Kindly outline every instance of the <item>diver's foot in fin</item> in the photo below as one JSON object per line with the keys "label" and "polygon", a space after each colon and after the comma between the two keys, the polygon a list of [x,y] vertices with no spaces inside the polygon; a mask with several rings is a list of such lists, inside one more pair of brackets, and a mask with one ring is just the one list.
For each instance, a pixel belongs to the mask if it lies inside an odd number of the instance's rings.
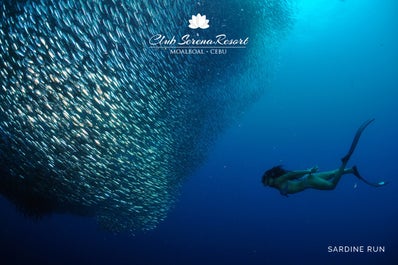
{"label": "diver's foot in fin", "polygon": [[388,184],[388,182],[382,181],[381,181],[377,183],[370,182],[365,179],[360,175],[356,166],[353,166],[352,169],[353,169],[353,173],[356,177],[364,182],[369,185],[375,187],[380,187],[384,186]]}
{"label": "diver's foot in fin", "polygon": [[374,119],[370,119],[366,121],[358,128],[350,148],[348,152],[341,160],[343,164],[343,167],[345,167],[349,160],[357,145],[359,140],[362,133],[369,124],[374,121]]}

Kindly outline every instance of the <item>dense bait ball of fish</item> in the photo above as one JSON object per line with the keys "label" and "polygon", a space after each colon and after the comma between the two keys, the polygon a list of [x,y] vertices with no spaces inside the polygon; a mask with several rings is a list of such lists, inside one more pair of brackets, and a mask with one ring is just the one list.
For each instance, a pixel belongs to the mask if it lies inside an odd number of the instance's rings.
{"label": "dense bait ball of fish", "polygon": [[[257,95],[261,89],[242,89],[242,77],[226,78],[232,71],[236,71],[240,64],[248,66],[250,60],[242,60],[235,54],[218,58],[172,55],[164,51],[148,48],[148,39],[155,34],[183,35],[188,29],[188,19],[199,9],[212,12],[213,21],[207,35],[229,26],[239,34],[249,34],[262,19],[270,40],[287,22],[286,1],[255,1],[244,4],[239,1],[215,1],[206,4],[201,1],[178,0],[172,1],[161,0],[137,1],[63,0],[11,1],[0,2],[0,192],[28,215],[39,215],[54,212],[65,212],[96,217],[104,228],[114,231],[145,229],[151,229],[164,219],[174,202],[182,181],[203,161],[207,148],[219,131]],[[216,5],[231,5],[230,13],[217,11]],[[242,18],[253,12],[250,24]],[[243,12],[241,18],[235,15],[236,11]]]}

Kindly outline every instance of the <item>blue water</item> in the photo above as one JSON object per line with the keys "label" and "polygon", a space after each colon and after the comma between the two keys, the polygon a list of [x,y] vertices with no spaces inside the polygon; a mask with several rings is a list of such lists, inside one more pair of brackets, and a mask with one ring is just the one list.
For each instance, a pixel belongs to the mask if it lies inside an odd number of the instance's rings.
{"label": "blue water", "polygon": [[[2,197],[0,201],[0,242],[1,264],[398,264],[398,201],[396,168],[398,153],[398,104],[398,39],[396,27],[398,18],[398,4],[394,1],[359,0],[333,1],[301,1],[294,29],[281,41],[276,70],[263,97],[221,136],[211,151],[205,164],[186,181],[176,205],[165,222],[153,231],[114,235],[98,229],[95,220],[67,215],[55,215],[36,221],[25,217]],[[363,176],[373,181],[388,180],[390,185],[377,189],[366,185],[350,175],[345,175],[334,191],[309,190],[287,197],[281,196],[278,191],[262,186],[260,180],[264,170],[281,163],[288,169],[305,169],[318,164],[320,170],[334,169],[339,166],[340,159],[348,150],[357,127],[368,118],[377,119],[365,130],[349,165],[357,165]],[[328,246],[385,246],[385,253],[328,253]]]}

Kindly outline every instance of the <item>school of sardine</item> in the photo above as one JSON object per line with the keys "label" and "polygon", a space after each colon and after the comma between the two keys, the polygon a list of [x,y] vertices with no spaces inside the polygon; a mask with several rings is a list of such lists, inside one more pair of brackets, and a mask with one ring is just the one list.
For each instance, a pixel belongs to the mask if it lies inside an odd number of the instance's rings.
{"label": "school of sardine", "polygon": [[[175,200],[182,182],[204,161],[207,150],[217,135],[236,115],[244,110],[263,88],[246,86],[242,73],[258,66],[249,51],[237,51],[223,57],[173,55],[166,50],[149,48],[148,39],[155,34],[180,36],[199,32],[188,29],[188,20],[199,11],[206,13],[212,19],[207,34],[230,32],[245,36],[261,30],[265,45],[250,49],[265,49],[288,24],[289,10],[287,1],[248,1],[136,0],[36,0],[17,1],[5,0],[0,3],[0,193],[29,215],[38,215],[54,212],[65,212],[96,217],[101,226],[112,231],[151,229],[164,219]],[[264,72],[256,71],[258,80],[263,80]],[[229,6],[224,11],[216,6]]]}

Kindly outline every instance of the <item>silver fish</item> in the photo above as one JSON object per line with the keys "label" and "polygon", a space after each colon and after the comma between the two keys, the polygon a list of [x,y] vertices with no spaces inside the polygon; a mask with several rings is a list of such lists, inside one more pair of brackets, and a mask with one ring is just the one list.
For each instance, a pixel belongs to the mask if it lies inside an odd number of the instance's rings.
{"label": "silver fish", "polygon": [[[53,0],[19,1],[4,0],[0,4],[0,192],[28,214],[39,215],[54,212],[62,212],[95,217],[103,228],[114,231],[152,229],[165,218],[176,197],[183,182],[204,160],[206,152],[219,133],[260,94],[264,81],[263,72],[256,70],[250,84],[245,83],[244,73],[264,66],[252,57],[258,52],[265,54],[271,52],[270,48],[290,25],[288,0],[264,0],[242,1],[219,0],[202,2],[199,6],[188,0],[128,0],[124,1],[80,0]],[[167,50],[149,49],[149,39],[154,34],[182,36],[188,32],[192,35],[199,34],[204,38],[211,38],[228,28],[228,35],[249,35],[258,41],[242,53],[232,51],[228,55],[215,57],[210,55],[192,56],[171,55]],[[206,31],[193,31],[188,28],[188,19],[200,12],[207,12],[212,26]]]}

